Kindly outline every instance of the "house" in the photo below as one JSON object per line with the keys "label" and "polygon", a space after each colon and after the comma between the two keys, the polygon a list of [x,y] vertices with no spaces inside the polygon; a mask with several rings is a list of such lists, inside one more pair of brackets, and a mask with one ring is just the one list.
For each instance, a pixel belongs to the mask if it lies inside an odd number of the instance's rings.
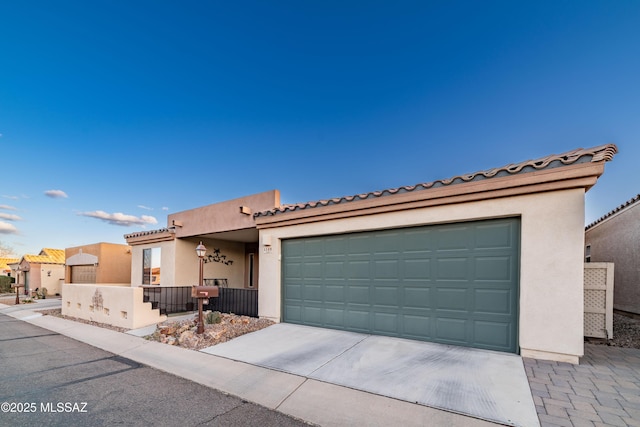
{"label": "house", "polygon": [[585,192],[594,185],[618,149],[610,144],[587,149],[582,149],[443,180],[351,196],[278,207],[257,214],[255,218],[260,237],[259,315],[277,321],[413,339],[515,353],[529,357],[576,363],[583,354],[583,259]]}
{"label": "house", "polygon": [[12,273],[16,279],[16,284],[24,286],[24,294],[29,295],[34,291],[46,289],[47,295],[59,295],[61,291],[61,286],[65,276],[65,253],[63,249],[43,248],[38,255],[29,254],[23,255],[18,262],[10,264],[12,269]]}
{"label": "house", "polygon": [[640,193],[634,197],[587,226],[585,230],[585,262],[614,262],[614,290],[613,305],[616,310],[640,315],[640,253]]}
{"label": "house", "polygon": [[99,243],[75,247],[65,249],[66,283],[104,284],[117,283],[131,284],[131,248],[127,245],[101,242]]}
{"label": "house", "polygon": [[11,268],[8,264],[15,264],[19,262],[19,258],[9,258],[4,257],[0,258],[0,276],[11,276],[11,272],[12,272]]}
{"label": "house", "polygon": [[[169,215],[167,228],[124,235],[132,250],[132,286],[161,295],[188,289],[199,282],[198,258],[194,250],[201,241],[207,248],[203,270],[204,280],[240,290],[258,289],[258,316],[284,322],[516,353],[528,357],[576,363],[583,354],[583,260],[585,192],[595,184],[618,149],[612,144],[558,154],[438,181],[344,197],[290,205],[280,205],[280,193],[275,190]],[[161,269],[160,284],[153,285],[154,269]]]}

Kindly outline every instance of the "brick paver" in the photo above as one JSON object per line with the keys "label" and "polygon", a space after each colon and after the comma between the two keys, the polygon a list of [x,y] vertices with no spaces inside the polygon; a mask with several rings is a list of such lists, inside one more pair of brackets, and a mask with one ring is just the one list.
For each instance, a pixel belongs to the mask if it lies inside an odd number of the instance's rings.
{"label": "brick paver", "polygon": [[640,427],[640,349],[632,349],[589,344],[585,344],[585,354],[579,365],[523,358],[525,367],[539,419],[542,427],[596,427],[605,426]]}

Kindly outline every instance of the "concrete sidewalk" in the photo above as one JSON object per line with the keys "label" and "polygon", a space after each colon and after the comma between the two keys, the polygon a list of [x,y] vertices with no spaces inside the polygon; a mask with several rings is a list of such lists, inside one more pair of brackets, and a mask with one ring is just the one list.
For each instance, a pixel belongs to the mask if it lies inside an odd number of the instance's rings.
{"label": "concrete sidewalk", "polygon": [[54,306],[37,304],[28,308],[0,305],[3,313],[137,362],[230,394],[311,423],[324,426],[364,425],[373,426],[401,425],[406,426],[484,426],[501,425],[482,420],[370,393],[301,376],[236,361],[202,352],[194,351],[146,340],[137,336],[50,316],[41,316],[36,311]]}

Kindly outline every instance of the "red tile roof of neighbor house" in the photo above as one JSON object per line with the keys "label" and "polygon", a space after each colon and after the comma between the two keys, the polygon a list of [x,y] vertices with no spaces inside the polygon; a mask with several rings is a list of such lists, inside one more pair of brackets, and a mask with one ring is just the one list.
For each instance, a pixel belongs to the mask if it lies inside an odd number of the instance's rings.
{"label": "red tile roof of neighbor house", "polygon": [[601,217],[587,226],[586,226],[585,230],[587,230],[609,218],[614,215],[634,205],[640,201],[640,193],[634,197],[623,204],[617,207]]}
{"label": "red tile roof of neighbor house", "polygon": [[581,148],[560,154],[554,154],[538,159],[526,161],[497,168],[462,175],[458,175],[451,178],[408,186],[342,197],[296,204],[291,204],[254,214],[254,217],[274,215],[287,212],[356,201],[392,195],[394,194],[425,190],[469,182],[525,173],[546,169],[566,166],[577,163],[598,162],[609,162],[617,152],[617,148],[613,143],[586,149]]}

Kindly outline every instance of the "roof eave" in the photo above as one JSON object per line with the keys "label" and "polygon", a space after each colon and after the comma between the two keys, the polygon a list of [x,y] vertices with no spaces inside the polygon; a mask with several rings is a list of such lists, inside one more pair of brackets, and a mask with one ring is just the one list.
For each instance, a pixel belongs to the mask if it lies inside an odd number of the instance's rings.
{"label": "roof eave", "polygon": [[257,228],[267,228],[379,213],[466,202],[576,188],[582,188],[586,191],[593,186],[604,171],[604,161],[594,163],[582,163],[507,176],[458,184],[418,191],[401,193],[343,203],[289,211],[276,214],[256,217]]}

